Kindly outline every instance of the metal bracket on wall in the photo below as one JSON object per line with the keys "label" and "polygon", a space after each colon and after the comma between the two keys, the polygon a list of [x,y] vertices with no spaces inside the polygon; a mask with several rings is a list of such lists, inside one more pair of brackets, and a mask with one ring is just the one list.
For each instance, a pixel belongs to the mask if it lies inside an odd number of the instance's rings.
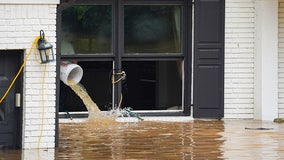
{"label": "metal bracket on wall", "polygon": [[20,93],[16,93],[15,98],[15,105],[16,107],[20,107],[21,105],[21,94]]}

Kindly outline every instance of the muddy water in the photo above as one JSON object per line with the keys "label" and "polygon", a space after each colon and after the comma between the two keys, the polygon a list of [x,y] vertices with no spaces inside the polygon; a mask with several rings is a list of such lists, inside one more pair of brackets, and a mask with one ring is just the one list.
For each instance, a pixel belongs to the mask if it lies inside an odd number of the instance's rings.
{"label": "muddy water", "polygon": [[56,159],[115,159],[128,160],[169,159],[175,160],[182,159],[194,159],[198,160],[211,159],[234,159],[238,160],[267,159],[271,160],[276,159],[284,159],[284,124],[267,123],[258,121],[231,120],[219,121],[199,121],[173,123],[165,122],[150,122],[128,123],[117,123],[112,121],[97,123],[68,123],[60,125],[60,136],[59,147],[55,155]]}
{"label": "muddy water", "polygon": [[59,126],[59,147],[54,150],[46,150],[0,151],[0,160],[20,159],[61,160],[112,160],[145,160],[154,159],[163,160],[167,159],[172,160],[199,160],[209,159],[216,160],[220,159],[239,160],[279,160],[284,159],[284,124],[279,124],[271,122],[266,122],[251,120],[237,120],[207,121],[197,120],[189,122],[155,122],[143,121],[135,123],[121,123],[110,119],[95,122],[77,123],[61,123]]}
{"label": "muddy water", "polygon": [[100,113],[100,110],[96,103],[92,100],[87,91],[83,85],[79,83],[75,84],[74,82],[70,81],[68,81],[69,87],[80,97],[87,109],[89,113],[89,115],[98,113],[99,111]]}

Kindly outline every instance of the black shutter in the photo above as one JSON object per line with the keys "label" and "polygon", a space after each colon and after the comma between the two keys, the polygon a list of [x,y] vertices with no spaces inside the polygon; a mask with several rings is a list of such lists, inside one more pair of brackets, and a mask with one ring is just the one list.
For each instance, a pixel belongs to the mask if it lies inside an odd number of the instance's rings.
{"label": "black shutter", "polygon": [[194,17],[195,24],[194,27],[194,74],[193,99],[194,103],[193,116],[196,118],[220,118],[224,117],[224,24],[225,4],[225,0],[195,0]]}

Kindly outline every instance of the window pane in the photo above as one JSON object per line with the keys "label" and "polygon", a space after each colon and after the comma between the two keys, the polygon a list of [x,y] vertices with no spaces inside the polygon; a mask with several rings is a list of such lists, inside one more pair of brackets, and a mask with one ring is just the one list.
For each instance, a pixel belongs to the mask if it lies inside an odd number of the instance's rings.
{"label": "window pane", "polygon": [[[82,79],[80,83],[86,88],[87,92],[93,101],[99,106],[100,110],[104,111],[109,109],[112,105],[112,85],[110,77],[110,74],[112,70],[113,66],[113,62],[111,61],[101,62],[102,61],[93,62],[95,61],[87,62],[83,62],[79,61],[78,63],[82,68],[84,72]],[[87,111],[87,110],[84,104],[77,94],[68,86],[61,82],[60,87],[60,99],[59,110],[62,111]]]}
{"label": "window pane", "polygon": [[182,72],[182,61],[127,61],[122,63],[123,65],[123,70],[127,73],[127,78],[123,85],[123,107],[130,107],[136,110],[181,110],[182,108]]}
{"label": "window pane", "polygon": [[176,5],[126,5],[124,9],[124,43],[125,53],[181,53],[181,10],[180,6]]}
{"label": "window pane", "polygon": [[62,16],[62,21],[61,44],[61,55],[68,55],[80,53],[89,53],[93,54],[106,53],[111,53],[112,51],[112,9],[111,5],[95,5],[91,6],[73,6],[63,11]]}

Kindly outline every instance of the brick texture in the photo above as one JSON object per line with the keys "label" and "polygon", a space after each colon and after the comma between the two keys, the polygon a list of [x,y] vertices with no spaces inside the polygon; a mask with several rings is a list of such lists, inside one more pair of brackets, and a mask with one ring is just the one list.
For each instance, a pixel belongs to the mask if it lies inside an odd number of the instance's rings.
{"label": "brick texture", "polygon": [[226,0],[225,25],[225,113],[224,118],[253,118],[254,98],[254,0]]}
{"label": "brick texture", "polygon": [[[55,100],[56,64],[55,62],[49,63],[47,65],[46,77],[44,82],[44,86],[42,86],[44,65],[38,63],[35,58],[33,52],[28,61],[24,70],[24,87],[23,91],[24,96],[23,109],[23,124],[22,145],[25,149],[38,147],[41,128],[43,130],[39,148],[55,148]],[[9,1],[5,4],[1,2],[0,5],[0,50],[17,49],[24,50],[26,55],[27,54],[36,36],[39,36],[40,30],[43,29],[48,40],[50,42],[54,45],[54,53],[56,50],[55,40],[56,30],[56,5],[54,0],[52,0],[52,4],[48,4],[48,0],[44,2],[46,4],[31,4],[35,2],[31,0],[29,4],[9,4]],[[44,116],[42,110],[42,87],[44,91]],[[18,1],[14,0],[10,2],[16,3]],[[44,124],[42,127],[42,117]]]}
{"label": "brick texture", "polygon": [[278,52],[278,77],[279,75],[278,82],[278,94],[279,118],[284,118],[284,0],[279,0],[279,15],[278,13],[279,26],[278,41],[279,39]]}

